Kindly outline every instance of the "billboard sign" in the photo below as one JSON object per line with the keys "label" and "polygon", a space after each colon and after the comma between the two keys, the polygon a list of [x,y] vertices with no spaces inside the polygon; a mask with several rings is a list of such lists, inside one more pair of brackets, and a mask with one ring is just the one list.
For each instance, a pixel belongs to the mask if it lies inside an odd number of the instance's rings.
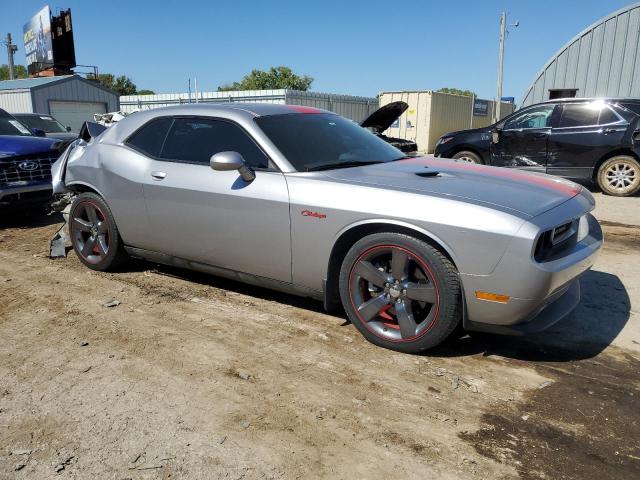
{"label": "billboard sign", "polygon": [[484,117],[488,115],[489,107],[489,100],[474,99],[473,110],[473,116],[482,116]]}
{"label": "billboard sign", "polygon": [[49,6],[46,6],[36,14],[23,28],[23,36],[27,67],[30,74],[35,74],[45,69],[53,67],[54,58],[53,53],[51,29],[51,18]]}

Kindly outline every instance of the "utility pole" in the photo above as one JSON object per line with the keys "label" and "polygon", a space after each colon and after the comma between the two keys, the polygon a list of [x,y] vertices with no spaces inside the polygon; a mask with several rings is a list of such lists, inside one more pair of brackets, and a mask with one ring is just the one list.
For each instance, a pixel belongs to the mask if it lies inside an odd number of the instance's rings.
{"label": "utility pole", "polygon": [[[498,74],[497,95],[495,107],[494,121],[497,122],[501,117],[501,104],[502,92],[503,74],[504,52],[505,39],[507,34],[507,16],[506,12],[502,12],[501,17],[500,39],[499,56]],[[509,26],[517,27],[519,26],[519,22],[517,22]]]}
{"label": "utility pole", "polygon": [[11,33],[8,33],[6,37],[5,42],[7,49],[8,61],[9,75],[9,79],[11,80],[15,79],[14,60],[13,56],[17,50],[17,46],[12,43],[12,38]]}

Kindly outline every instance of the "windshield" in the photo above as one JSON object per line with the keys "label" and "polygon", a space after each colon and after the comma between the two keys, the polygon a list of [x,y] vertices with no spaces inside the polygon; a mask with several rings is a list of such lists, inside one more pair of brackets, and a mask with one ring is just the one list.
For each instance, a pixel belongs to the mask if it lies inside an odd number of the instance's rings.
{"label": "windshield", "polygon": [[256,118],[256,122],[297,171],[304,171],[337,168],[388,162],[404,158],[404,154],[356,123],[334,114],[300,114],[296,113],[261,117]]}
{"label": "windshield", "polygon": [[10,115],[5,112],[0,111],[0,135],[9,135],[30,136],[32,135],[30,131],[21,123],[16,119]]}
{"label": "windshield", "polygon": [[66,132],[65,127],[52,117],[44,115],[16,115],[14,116],[31,129],[36,128],[42,130],[47,133],[61,133]]}

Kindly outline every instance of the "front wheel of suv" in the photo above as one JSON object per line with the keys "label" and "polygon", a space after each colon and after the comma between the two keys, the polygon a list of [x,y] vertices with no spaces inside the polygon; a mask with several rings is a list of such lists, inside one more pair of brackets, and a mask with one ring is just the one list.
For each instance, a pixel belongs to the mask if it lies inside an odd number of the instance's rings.
{"label": "front wheel of suv", "polygon": [[600,167],[598,171],[597,178],[598,184],[604,193],[614,196],[624,197],[633,195],[640,190],[640,165],[636,159],[630,156],[615,156],[605,161]]}
{"label": "front wheel of suv", "polygon": [[460,151],[453,155],[452,158],[462,160],[471,163],[480,164],[484,163],[479,155],[474,152],[470,151]]}
{"label": "front wheel of suv", "polygon": [[363,238],[354,244],[345,257],[341,268],[339,282],[341,300],[351,322],[369,341],[379,346],[407,353],[416,353],[435,347],[452,333],[461,320],[461,292],[458,274],[453,264],[436,249],[427,243],[407,235],[395,233],[376,233]]}

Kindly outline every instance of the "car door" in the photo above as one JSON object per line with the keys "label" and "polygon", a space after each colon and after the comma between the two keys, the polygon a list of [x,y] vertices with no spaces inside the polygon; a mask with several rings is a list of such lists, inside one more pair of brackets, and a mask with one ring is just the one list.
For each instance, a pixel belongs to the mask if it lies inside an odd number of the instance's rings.
{"label": "car door", "polygon": [[601,101],[569,103],[563,105],[558,124],[552,130],[549,140],[549,158],[547,168],[548,173],[576,179],[591,179],[595,164],[608,153],[621,146],[628,127],[628,122],[620,116],[608,105]]}
{"label": "car door", "polygon": [[[143,186],[149,221],[148,241],[149,249],[181,258],[231,270],[287,282],[291,282],[291,262],[289,200],[285,176],[273,166],[267,156],[245,130],[229,120],[207,117],[173,117],[159,155],[151,160]],[[252,182],[245,182],[236,171],[215,171],[210,168],[209,160],[212,155],[224,151],[235,151],[242,155],[247,165],[255,169],[256,177]]]}
{"label": "car door", "polygon": [[523,168],[529,170],[545,172],[547,157],[547,144],[556,108],[556,104],[544,104],[527,108],[522,111],[510,117],[497,128],[492,135],[490,151],[491,157],[491,164],[497,166]]}

